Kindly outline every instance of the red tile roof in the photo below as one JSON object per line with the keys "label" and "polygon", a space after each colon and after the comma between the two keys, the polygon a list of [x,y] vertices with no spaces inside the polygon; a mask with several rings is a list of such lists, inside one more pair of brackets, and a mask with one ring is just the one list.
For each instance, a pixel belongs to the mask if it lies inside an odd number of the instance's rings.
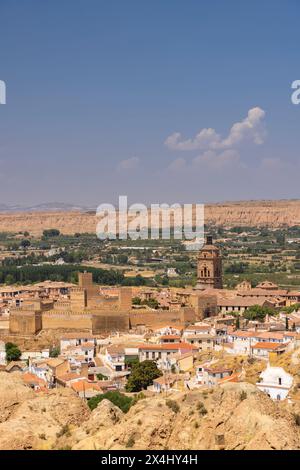
{"label": "red tile roof", "polygon": [[279,343],[269,342],[259,342],[252,346],[252,349],[260,349],[275,350],[283,347],[283,345]]}

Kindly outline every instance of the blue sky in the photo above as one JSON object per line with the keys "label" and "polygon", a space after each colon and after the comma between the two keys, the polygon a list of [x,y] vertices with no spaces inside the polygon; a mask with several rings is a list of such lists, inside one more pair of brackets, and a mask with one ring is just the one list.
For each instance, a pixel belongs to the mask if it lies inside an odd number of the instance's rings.
{"label": "blue sky", "polygon": [[[53,0],[49,2],[34,0],[0,0],[0,79],[7,83],[7,104],[0,107],[0,202],[8,204],[28,204],[55,201],[92,205],[116,201],[119,194],[129,195],[129,202],[200,202],[268,198],[298,198],[300,119],[300,107],[291,103],[291,82],[300,78],[299,57],[300,32],[299,23],[300,6],[298,0],[277,1],[193,0],[126,0]],[[201,144],[195,137],[204,129],[213,129],[216,136],[212,144]],[[254,124],[246,118],[250,109],[260,110]],[[237,123],[233,130],[242,133],[232,141],[231,127]],[[168,144],[176,132],[180,134],[175,144]]]}

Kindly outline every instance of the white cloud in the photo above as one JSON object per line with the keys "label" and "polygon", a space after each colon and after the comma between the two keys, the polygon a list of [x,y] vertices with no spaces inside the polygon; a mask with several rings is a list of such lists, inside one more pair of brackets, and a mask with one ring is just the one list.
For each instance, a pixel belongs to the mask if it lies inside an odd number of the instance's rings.
{"label": "white cloud", "polygon": [[265,116],[265,111],[258,107],[256,107],[249,110],[246,118],[240,122],[233,124],[227,137],[223,139],[221,137],[213,128],[205,128],[200,130],[195,137],[191,139],[183,140],[181,133],[177,132],[173,133],[166,139],[165,144],[168,148],[175,150],[189,151],[194,150],[223,150],[235,147],[244,141],[251,141],[257,145],[263,143],[265,136],[265,132],[263,124],[263,120]]}
{"label": "white cloud", "polygon": [[125,159],[118,163],[117,169],[120,171],[125,170],[132,170],[137,168],[139,164],[140,160],[138,157],[130,157],[132,158]]}
{"label": "white cloud", "polygon": [[207,169],[220,170],[233,166],[237,167],[237,166],[241,167],[242,165],[240,161],[239,153],[235,150],[230,149],[219,152],[211,150],[206,151],[196,157],[190,162],[183,158],[177,158],[169,165],[168,169],[175,173],[179,173],[183,171],[190,170],[192,171],[202,169],[200,168]]}
{"label": "white cloud", "polygon": [[236,165],[240,165],[240,158],[239,153],[235,150],[227,150],[220,152],[213,151],[211,150],[207,151],[193,159],[192,164],[199,166],[204,166],[204,165],[213,169],[222,169],[229,166]]}
{"label": "white cloud", "polygon": [[240,122],[234,123],[229,132],[228,136],[224,139],[212,128],[205,128],[200,130],[195,137],[191,139],[183,140],[181,134],[177,132],[172,134],[166,139],[165,144],[170,149],[183,151],[202,150],[202,153],[194,158],[190,163],[182,158],[178,158],[170,164],[169,169],[176,172],[184,169],[204,167],[217,170],[236,165],[240,167],[244,166],[241,161],[238,149],[242,143],[251,142],[258,146],[263,143],[265,136],[264,121],[265,111],[258,107],[249,110],[245,119]]}
{"label": "white cloud", "polygon": [[214,129],[210,128],[204,128],[196,135],[194,139],[190,139],[183,141],[182,138],[181,133],[177,132],[171,135],[166,139],[165,144],[168,147],[174,150],[182,150],[186,151],[199,149],[212,148],[218,141],[219,143],[221,139]]}

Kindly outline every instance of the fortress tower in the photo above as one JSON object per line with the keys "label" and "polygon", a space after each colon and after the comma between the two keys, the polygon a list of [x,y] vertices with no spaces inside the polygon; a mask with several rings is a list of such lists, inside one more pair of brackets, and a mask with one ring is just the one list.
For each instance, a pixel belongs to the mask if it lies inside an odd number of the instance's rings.
{"label": "fortress tower", "polygon": [[211,236],[207,236],[206,243],[200,251],[198,256],[197,267],[197,289],[205,289],[209,288],[222,289],[222,259],[220,254],[220,250],[214,245]]}

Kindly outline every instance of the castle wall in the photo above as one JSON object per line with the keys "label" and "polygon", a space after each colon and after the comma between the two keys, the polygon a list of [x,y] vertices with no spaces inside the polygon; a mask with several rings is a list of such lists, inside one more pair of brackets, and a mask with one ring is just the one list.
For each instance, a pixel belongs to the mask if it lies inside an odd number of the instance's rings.
{"label": "castle wall", "polygon": [[92,315],[92,333],[95,334],[108,333],[112,331],[129,331],[129,316],[127,312],[112,312],[110,313],[96,313]]}
{"label": "castle wall", "polygon": [[145,310],[132,310],[130,313],[130,322],[132,327],[135,327],[139,325],[145,325],[150,328],[155,327],[165,326],[167,324],[181,324],[190,323],[195,321],[195,310],[189,307],[185,307],[178,310],[157,310],[153,311]]}
{"label": "castle wall", "polygon": [[40,312],[28,311],[22,311],[16,310],[11,312],[10,316],[9,327],[9,332],[12,334],[18,334],[26,336],[29,335],[34,335],[42,329],[42,320]]}
{"label": "castle wall", "polygon": [[70,292],[70,300],[72,308],[85,308],[87,305],[87,291],[84,289],[79,287],[77,288],[72,288]]}
{"label": "castle wall", "polygon": [[92,326],[92,314],[80,311],[76,312],[66,311],[57,311],[53,310],[53,311],[43,313],[42,322],[42,329],[75,329],[82,330],[87,329],[91,330]]}

